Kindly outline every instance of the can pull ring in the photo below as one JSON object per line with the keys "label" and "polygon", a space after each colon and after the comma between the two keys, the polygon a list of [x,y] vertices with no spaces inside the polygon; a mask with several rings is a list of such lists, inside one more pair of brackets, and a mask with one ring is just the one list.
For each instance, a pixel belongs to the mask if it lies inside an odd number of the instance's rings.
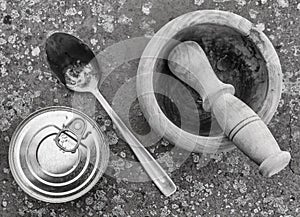
{"label": "can pull ring", "polygon": [[81,140],[85,139],[92,132],[87,132],[85,135],[85,133],[87,126],[85,120],[83,120],[79,118],[73,118],[67,125],[63,125],[63,128],[59,131],[54,140],[59,148],[66,152],[70,152],[75,153],[81,142]]}

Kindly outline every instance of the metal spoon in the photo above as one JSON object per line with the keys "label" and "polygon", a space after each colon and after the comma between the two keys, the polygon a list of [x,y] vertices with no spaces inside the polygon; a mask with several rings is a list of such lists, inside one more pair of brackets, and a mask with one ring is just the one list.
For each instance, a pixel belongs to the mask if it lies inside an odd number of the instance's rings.
{"label": "metal spoon", "polygon": [[168,175],[158,163],[125,125],[119,117],[110,106],[98,89],[98,85],[101,75],[101,71],[95,56],[88,46],[74,36],[64,33],[54,33],[47,39],[45,49],[46,49],[47,59],[51,69],[62,83],[63,83],[71,90],[79,92],[89,92],[93,94],[104,108],[127,142],[149,176],[159,189],[165,196],[169,196],[176,191],[176,186]]}

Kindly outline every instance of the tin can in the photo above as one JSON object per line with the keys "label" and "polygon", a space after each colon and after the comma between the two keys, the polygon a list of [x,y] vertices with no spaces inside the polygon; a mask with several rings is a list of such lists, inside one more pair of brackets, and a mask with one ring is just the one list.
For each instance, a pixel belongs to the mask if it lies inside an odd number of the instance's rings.
{"label": "tin can", "polygon": [[18,184],[26,193],[35,198],[46,202],[55,203],[60,203],[70,201],[80,197],[89,191],[99,180],[107,167],[109,159],[109,149],[104,136],[94,121],[82,112],[68,107],[49,107],[36,111],[19,124],[12,137],[9,149],[9,163],[12,174]]}

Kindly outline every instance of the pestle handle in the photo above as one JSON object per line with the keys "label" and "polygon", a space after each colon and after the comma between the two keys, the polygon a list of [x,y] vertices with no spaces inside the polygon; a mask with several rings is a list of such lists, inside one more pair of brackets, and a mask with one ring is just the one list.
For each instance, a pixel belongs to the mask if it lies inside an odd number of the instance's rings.
{"label": "pestle handle", "polygon": [[275,139],[265,124],[253,110],[243,102],[233,95],[235,90],[233,86],[220,81],[214,72],[204,52],[196,42],[189,41],[181,43],[172,50],[169,56],[169,68],[176,76],[189,85],[199,93],[203,100],[203,106],[204,110],[212,112],[227,137],[234,142],[237,147],[251,159],[259,165],[259,170],[262,175],[269,177],[277,173],[287,166],[291,157],[289,152],[281,151]]}

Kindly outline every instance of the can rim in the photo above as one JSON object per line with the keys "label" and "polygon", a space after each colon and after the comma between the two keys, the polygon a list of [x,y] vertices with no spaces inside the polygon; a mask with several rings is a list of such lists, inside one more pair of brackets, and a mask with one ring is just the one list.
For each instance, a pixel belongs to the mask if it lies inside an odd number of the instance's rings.
{"label": "can rim", "polygon": [[[25,193],[34,198],[45,202],[54,203],[63,203],[71,201],[76,199],[82,196],[92,189],[100,179],[103,175],[105,171],[108,166],[109,160],[109,156],[110,152],[105,137],[103,133],[100,129],[95,121],[86,114],[76,109],[70,107],[64,106],[47,106],[49,107],[42,108],[35,111],[29,115],[19,123],[12,135],[9,147],[9,165],[12,175],[17,183]],[[104,142],[100,149],[104,154],[101,156],[103,160],[101,160],[101,167],[97,167],[98,171],[92,179],[90,183],[81,190],[72,195],[67,196],[58,198],[44,196],[29,189],[24,183],[18,173],[14,161],[13,157],[14,153],[14,146],[15,148],[17,138],[21,131],[27,123],[40,114],[51,111],[55,111],[57,110],[70,112],[81,116],[85,118],[94,128],[98,132],[99,138]]]}

